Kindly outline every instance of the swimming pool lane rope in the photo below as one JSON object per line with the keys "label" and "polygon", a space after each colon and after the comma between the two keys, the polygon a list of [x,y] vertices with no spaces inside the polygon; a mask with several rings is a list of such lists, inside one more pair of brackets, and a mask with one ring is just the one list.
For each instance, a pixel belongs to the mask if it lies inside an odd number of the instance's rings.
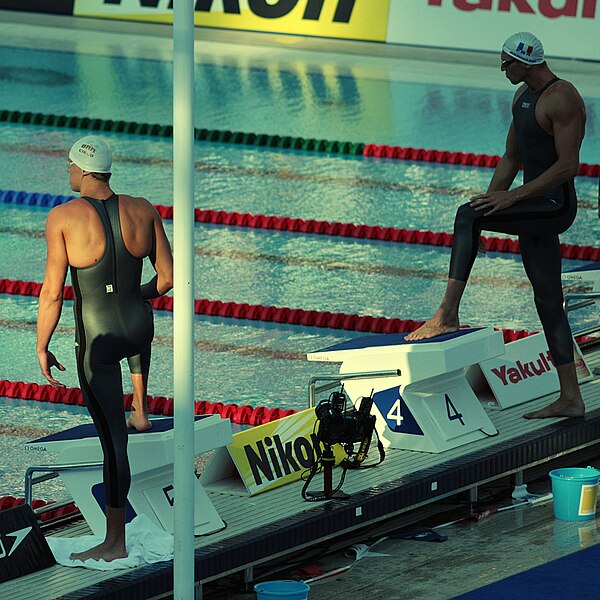
{"label": "swimming pool lane rope", "polygon": [[[417,148],[298,137],[273,134],[262,134],[213,129],[195,129],[194,140],[271,148],[281,150],[296,150],[323,153],[369,157],[492,168],[498,164],[500,157],[496,155],[479,154],[456,151],[446,151]],[[169,125],[142,123],[131,121],[91,118],[40,113],[24,112],[13,110],[0,110],[0,122],[26,124],[104,132],[121,133],[169,138],[173,137],[173,127]],[[600,175],[600,164],[580,163],[578,175],[596,177]]]}
{"label": "swimming pool lane rope", "polygon": [[[70,504],[48,512],[36,516],[43,521],[47,521],[55,518],[64,516],[68,514],[78,512],[78,510],[74,503]],[[0,511],[11,509],[24,504],[24,498],[19,498],[11,496],[0,497]],[[36,500],[32,500],[31,505],[34,510],[53,503],[52,501]]]}
{"label": "swimming pool lane rope", "polygon": [[[303,326],[357,331],[371,333],[400,333],[413,331],[421,325],[424,321],[404,320],[397,318],[362,316],[357,314],[337,313],[272,306],[256,305],[228,301],[224,302],[218,300],[196,299],[194,303],[194,313],[200,315],[278,323]],[[42,285],[41,283],[20,280],[0,279],[0,293],[35,297],[39,297]],[[152,300],[153,309],[173,312],[173,296],[163,296]],[[535,333],[522,330],[502,329],[505,344]],[[73,286],[64,286],[63,296],[64,300],[74,300]]]}
{"label": "swimming pool lane rope", "polygon": [[[229,418],[233,423],[256,426],[289,416],[297,412],[292,409],[269,408],[260,406],[254,407],[247,405],[239,406],[234,403],[226,403],[202,401],[194,401],[194,415],[218,414],[223,418]],[[80,388],[70,388],[56,389],[47,384],[16,382],[8,380],[0,380],[0,397],[68,405],[86,406]],[[147,396],[149,413],[153,415],[174,416],[174,399],[161,396]],[[132,394],[125,394],[124,399],[124,409],[130,411],[132,402]]]}
{"label": "swimming pool lane rope", "polygon": [[[312,234],[402,243],[448,247],[452,247],[453,233],[437,232],[335,222],[235,212],[196,208],[194,212],[195,222],[225,226],[275,230],[305,234]],[[51,208],[71,200],[73,196],[56,195],[8,190],[0,190],[0,202],[17,206],[34,206]],[[561,244],[562,258],[590,261],[600,261],[600,247]],[[518,239],[491,237],[484,237],[487,250],[491,252],[518,254],[520,250]],[[163,219],[173,219],[173,206],[154,205]]]}

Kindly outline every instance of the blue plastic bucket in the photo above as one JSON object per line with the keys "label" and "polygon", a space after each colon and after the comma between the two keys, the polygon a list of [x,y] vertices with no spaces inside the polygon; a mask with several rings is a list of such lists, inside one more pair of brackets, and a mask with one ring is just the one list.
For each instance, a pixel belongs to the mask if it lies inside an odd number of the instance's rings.
{"label": "blue plastic bucket", "polygon": [[595,518],[598,495],[598,486],[600,479],[600,472],[592,467],[586,468],[566,468],[553,470],[549,473],[552,483],[554,514],[557,519],[572,521],[590,520]]}
{"label": "blue plastic bucket", "polygon": [[290,600],[306,600],[308,597],[308,593],[310,586],[302,582],[286,580],[276,581],[265,582],[255,585],[254,589],[257,593],[257,600],[279,600],[283,599]]}

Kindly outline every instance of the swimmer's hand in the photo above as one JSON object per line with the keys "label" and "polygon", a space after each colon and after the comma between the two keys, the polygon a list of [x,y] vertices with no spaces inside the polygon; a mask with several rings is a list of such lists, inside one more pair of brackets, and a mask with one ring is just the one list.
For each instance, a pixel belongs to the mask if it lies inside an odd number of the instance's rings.
{"label": "swimmer's hand", "polygon": [[508,208],[516,203],[517,200],[511,191],[495,191],[473,196],[470,200],[470,206],[478,211],[483,210],[484,211],[484,216],[489,216],[501,210]]}
{"label": "swimmer's hand", "polygon": [[46,350],[38,353],[38,359],[41,371],[52,387],[56,389],[61,389],[67,387],[51,376],[51,368],[55,367],[62,371],[66,370],[64,366],[60,364],[52,352]]}

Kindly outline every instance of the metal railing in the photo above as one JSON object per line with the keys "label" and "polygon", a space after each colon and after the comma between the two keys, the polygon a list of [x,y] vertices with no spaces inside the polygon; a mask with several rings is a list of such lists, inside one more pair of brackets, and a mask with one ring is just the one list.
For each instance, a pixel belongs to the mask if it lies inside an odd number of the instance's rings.
{"label": "metal railing", "polygon": [[[31,506],[32,502],[32,486],[55,478],[59,476],[61,471],[74,470],[84,470],[103,467],[103,462],[99,463],[86,463],[63,465],[59,464],[30,466],[26,471],[25,476],[24,502]],[[65,506],[72,504],[73,499],[67,501],[50,503],[33,511],[37,515],[56,510]],[[34,473],[45,473],[35,478]]]}
{"label": "metal railing", "polygon": [[[341,374],[334,376],[317,376],[310,378],[308,388],[309,409],[315,406],[315,399],[316,395],[337,387],[342,381],[349,380],[390,377],[397,377],[401,375],[400,369],[389,370],[355,373]],[[318,381],[329,382],[319,387],[316,385]]]}
{"label": "metal railing", "polygon": [[[600,299],[600,292],[587,292],[585,293],[571,293],[565,294],[563,304],[564,309],[567,315],[571,312],[575,310],[593,305]],[[600,319],[598,324],[593,326],[576,331],[572,331],[574,336],[585,336],[600,331]],[[576,302],[575,304],[571,304],[571,302]]]}

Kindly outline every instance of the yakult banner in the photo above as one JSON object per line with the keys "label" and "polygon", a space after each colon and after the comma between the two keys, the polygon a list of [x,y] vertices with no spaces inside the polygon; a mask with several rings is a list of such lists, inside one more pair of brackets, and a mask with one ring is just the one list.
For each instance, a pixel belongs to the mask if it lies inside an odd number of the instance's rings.
{"label": "yakult banner", "polygon": [[500,52],[504,40],[512,34],[521,31],[530,31],[542,40],[547,57],[555,57],[600,60],[600,0],[391,0],[386,42],[420,46],[468,50]]}
{"label": "yakult banner", "polygon": [[[290,34],[385,42],[389,4],[398,0],[195,0],[195,25],[199,26]],[[84,16],[172,23],[172,0],[75,0],[74,12],[75,16]]]}
{"label": "yakult banner", "polygon": [[[505,345],[505,354],[479,363],[479,367],[490,387],[497,407],[504,409],[550,394],[558,392],[560,386],[557,372],[552,360],[545,337],[541,332],[515,341]],[[574,356],[579,383],[592,379],[592,373],[574,340]]]}

